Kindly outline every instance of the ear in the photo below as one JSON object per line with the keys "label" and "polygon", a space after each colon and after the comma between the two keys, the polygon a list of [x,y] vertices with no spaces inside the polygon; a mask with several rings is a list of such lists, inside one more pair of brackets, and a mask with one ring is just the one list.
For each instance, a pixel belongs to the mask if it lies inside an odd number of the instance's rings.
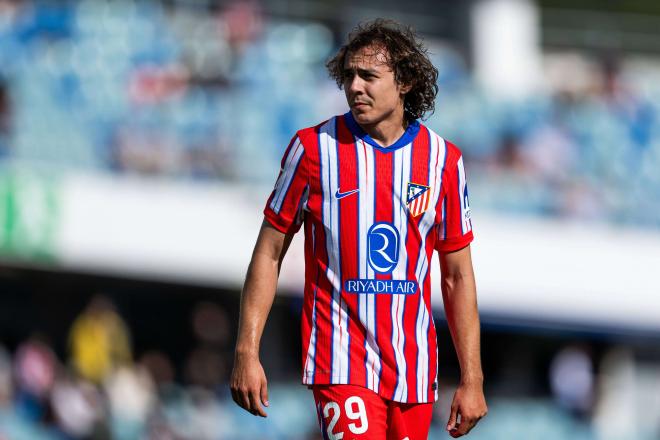
{"label": "ear", "polygon": [[402,84],[400,85],[399,86],[400,94],[403,95],[407,94],[412,88],[412,84]]}

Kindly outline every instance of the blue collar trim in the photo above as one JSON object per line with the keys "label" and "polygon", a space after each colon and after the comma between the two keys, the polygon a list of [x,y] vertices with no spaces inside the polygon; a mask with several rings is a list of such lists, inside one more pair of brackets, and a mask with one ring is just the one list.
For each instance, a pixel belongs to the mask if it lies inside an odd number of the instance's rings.
{"label": "blue collar trim", "polygon": [[346,125],[352,133],[352,134],[358,137],[365,142],[384,152],[390,152],[405,146],[413,141],[416,137],[420,129],[420,124],[418,120],[410,122],[404,134],[393,144],[387,147],[381,146],[366,133],[355,120],[351,111],[343,114]]}

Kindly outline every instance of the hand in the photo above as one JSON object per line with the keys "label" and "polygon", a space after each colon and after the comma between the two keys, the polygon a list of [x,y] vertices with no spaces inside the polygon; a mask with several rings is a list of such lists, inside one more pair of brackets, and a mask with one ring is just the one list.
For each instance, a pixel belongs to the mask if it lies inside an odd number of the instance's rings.
{"label": "hand", "polygon": [[265,374],[257,355],[245,355],[236,353],[234,364],[230,382],[231,391],[233,400],[240,406],[254,415],[258,415],[262,417],[268,417],[261,404],[267,407],[269,406],[268,397],[267,382]]}
{"label": "hand", "polygon": [[[476,425],[479,420],[487,414],[487,407],[481,384],[462,384],[456,389],[451,407],[451,412],[446,429],[452,437],[456,438],[465,435]],[[461,420],[458,424],[458,415],[460,415]]]}

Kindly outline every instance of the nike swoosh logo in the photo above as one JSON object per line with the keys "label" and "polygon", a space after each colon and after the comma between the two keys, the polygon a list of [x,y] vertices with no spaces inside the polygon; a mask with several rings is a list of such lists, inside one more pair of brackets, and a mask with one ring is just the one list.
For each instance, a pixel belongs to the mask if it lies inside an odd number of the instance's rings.
{"label": "nike swoosh logo", "polygon": [[335,195],[337,199],[340,199],[349,196],[358,192],[359,192],[359,189],[355,189],[350,191],[344,192],[343,193],[339,191],[339,189],[338,188]]}

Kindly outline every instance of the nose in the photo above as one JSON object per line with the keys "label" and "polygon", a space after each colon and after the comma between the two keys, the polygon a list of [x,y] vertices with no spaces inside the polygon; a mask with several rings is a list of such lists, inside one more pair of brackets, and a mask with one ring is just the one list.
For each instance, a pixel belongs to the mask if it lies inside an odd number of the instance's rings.
{"label": "nose", "polygon": [[359,75],[355,74],[350,77],[347,80],[346,90],[353,96],[359,94],[363,92],[364,81],[360,77]]}

